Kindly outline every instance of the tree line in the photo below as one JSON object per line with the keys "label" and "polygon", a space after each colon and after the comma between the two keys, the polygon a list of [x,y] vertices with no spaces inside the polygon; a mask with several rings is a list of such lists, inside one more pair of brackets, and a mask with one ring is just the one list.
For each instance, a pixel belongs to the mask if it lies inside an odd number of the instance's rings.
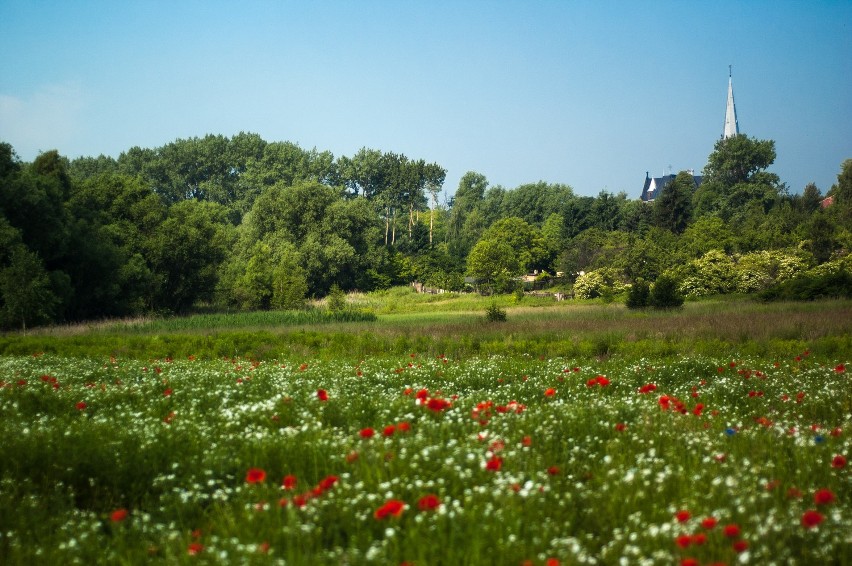
{"label": "tree line", "polygon": [[[705,182],[696,189],[691,176],[683,171],[650,203],[603,191],[596,197],[578,196],[567,184],[530,183],[511,189],[491,185],[481,173],[466,172],[450,200],[439,202],[446,174],[440,164],[364,147],[353,156],[339,156],[287,142],[267,142],[252,132],[229,137],[212,135],[174,141],[156,149],[133,147],[115,159],[104,156],[67,159],[54,150],[22,163],[10,144],[0,143],[0,324],[7,328],[153,313],[181,313],[202,305],[235,310],[300,308],[308,297],[323,297],[332,289],[371,291],[418,280],[431,286],[460,291],[470,277],[485,291],[512,291],[520,274],[564,275],[555,282],[585,297],[619,292],[635,281],[651,282],[664,273],[674,273],[681,286],[701,287],[701,292],[754,291],[788,273],[843,259],[850,246],[852,159],[842,164],[837,183],[824,195],[812,184],[792,195],[776,175],[766,171],[775,159],[774,142],[739,136],[718,142],[704,170]],[[700,273],[737,269],[746,257],[754,272],[750,284],[707,285]],[[823,206],[827,195],[834,204]]]}

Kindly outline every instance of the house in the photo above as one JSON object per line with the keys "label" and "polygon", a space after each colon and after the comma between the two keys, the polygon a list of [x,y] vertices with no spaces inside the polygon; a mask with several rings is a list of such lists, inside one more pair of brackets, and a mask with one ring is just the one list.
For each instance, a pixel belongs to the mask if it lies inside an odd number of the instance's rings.
{"label": "house", "polygon": [[[649,172],[646,172],[646,177],[641,196],[642,202],[653,202],[665,186],[676,178],[675,174],[670,174],[659,177],[650,178]],[[703,181],[703,177],[694,175],[693,171],[689,169],[688,173],[692,175],[695,184],[695,188],[699,187]]]}

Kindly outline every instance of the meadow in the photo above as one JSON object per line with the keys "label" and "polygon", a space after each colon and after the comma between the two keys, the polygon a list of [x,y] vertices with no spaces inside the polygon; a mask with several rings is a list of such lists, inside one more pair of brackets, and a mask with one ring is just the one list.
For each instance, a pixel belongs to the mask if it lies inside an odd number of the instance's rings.
{"label": "meadow", "polygon": [[852,305],[849,301],[765,305],[745,300],[689,302],[682,311],[633,313],[619,305],[560,303],[496,298],[509,312],[505,323],[486,323],[482,313],[492,299],[412,297],[400,292],[351,299],[369,316],[344,320],[228,317],[104,323],[1,336],[0,346],[0,564],[534,564],[852,564],[852,390],[849,363]]}

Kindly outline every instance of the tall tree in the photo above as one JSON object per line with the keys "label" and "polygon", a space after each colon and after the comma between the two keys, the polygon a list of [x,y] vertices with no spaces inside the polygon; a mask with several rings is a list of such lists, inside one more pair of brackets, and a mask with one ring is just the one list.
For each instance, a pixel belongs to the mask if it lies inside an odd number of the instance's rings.
{"label": "tall tree", "polygon": [[692,199],[694,191],[694,185],[693,175],[685,171],[680,171],[676,177],[664,186],[659,196],[654,201],[654,221],[656,226],[680,234],[685,230],[691,220],[692,206]]}

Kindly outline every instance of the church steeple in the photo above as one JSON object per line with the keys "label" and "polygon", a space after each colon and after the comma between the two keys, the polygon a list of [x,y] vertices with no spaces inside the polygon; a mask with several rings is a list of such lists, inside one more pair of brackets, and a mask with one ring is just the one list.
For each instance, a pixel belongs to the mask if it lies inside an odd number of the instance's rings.
{"label": "church steeple", "polygon": [[734,99],[732,83],[732,74],[731,67],[729,64],[729,83],[728,90],[726,111],[724,128],[722,138],[725,139],[732,137],[739,134],[739,130]]}

